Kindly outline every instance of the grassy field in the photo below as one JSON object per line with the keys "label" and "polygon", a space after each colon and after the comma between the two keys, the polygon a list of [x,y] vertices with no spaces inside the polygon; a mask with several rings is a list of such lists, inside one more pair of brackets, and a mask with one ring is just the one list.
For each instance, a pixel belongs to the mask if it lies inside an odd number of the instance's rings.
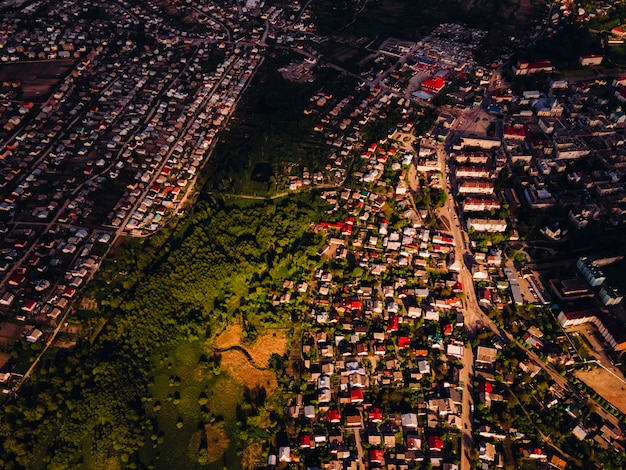
{"label": "grassy field", "polygon": [[[239,434],[237,411],[244,401],[246,389],[263,388],[269,398],[278,385],[274,373],[266,369],[272,353],[284,354],[287,347],[287,336],[283,331],[273,330],[260,335],[252,344],[244,344],[241,327],[233,324],[212,341],[181,342],[173,351],[161,351],[154,358],[153,382],[150,387],[150,395],[145,404],[149,416],[156,421],[158,432],[146,437],[148,443],[142,451],[142,461],[154,463],[156,469],[233,468],[243,468],[242,456],[248,461],[245,466],[257,461],[263,450],[256,442],[244,450]],[[219,371],[207,366],[203,358],[210,357],[217,350],[221,351]],[[246,350],[252,361],[241,350]],[[258,424],[263,425],[263,415]]]}
{"label": "grassy field", "polygon": [[[225,428],[224,423],[236,423],[235,415],[236,407],[242,396],[243,387],[227,374],[216,375],[201,364],[200,358],[204,353],[204,341],[181,342],[174,351],[161,353],[155,358],[154,381],[150,388],[151,397],[146,405],[150,415],[157,421],[158,434],[147,437],[156,444],[152,449],[147,445],[142,460],[148,462],[153,461],[157,468],[199,468],[198,459],[202,442],[211,450],[206,453],[216,462],[224,459],[224,451],[236,442],[233,430]],[[238,465],[237,452],[228,452],[225,457],[235,469]],[[200,404],[200,396],[205,394],[209,401],[204,406]],[[215,418],[215,423],[205,423],[213,418],[205,419],[208,414]],[[222,468],[222,462],[213,468]]]}

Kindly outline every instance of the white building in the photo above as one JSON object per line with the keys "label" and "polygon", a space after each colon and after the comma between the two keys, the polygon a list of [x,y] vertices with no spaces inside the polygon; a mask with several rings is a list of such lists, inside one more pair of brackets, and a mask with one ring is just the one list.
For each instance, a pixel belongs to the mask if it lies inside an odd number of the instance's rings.
{"label": "white building", "polygon": [[505,220],[495,219],[468,218],[467,223],[468,230],[473,229],[478,232],[482,232],[499,233],[505,232],[507,228],[507,224]]}
{"label": "white building", "polygon": [[490,181],[474,180],[470,180],[468,181],[463,181],[458,187],[458,192],[461,194],[494,194],[494,185]]}
{"label": "white building", "polygon": [[577,260],[576,266],[581,274],[590,285],[594,287],[600,286],[606,279],[606,277],[601,269],[597,265],[594,259],[589,257],[582,257]]}

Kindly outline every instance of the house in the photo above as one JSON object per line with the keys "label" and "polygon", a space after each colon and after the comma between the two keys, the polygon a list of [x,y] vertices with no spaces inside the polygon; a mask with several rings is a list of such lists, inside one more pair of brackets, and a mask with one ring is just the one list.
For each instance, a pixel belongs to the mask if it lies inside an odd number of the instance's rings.
{"label": "house", "polygon": [[407,450],[421,450],[422,444],[421,438],[416,434],[412,433],[408,433],[406,438],[407,444]]}
{"label": "house", "polygon": [[383,443],[385,448],[390,449],[395,449],[396,445],[396,438],[394,433],[393,433],[389,430],[388,430],[383,433]]}
{"label": "house", "polygon": [[37,307],[37,302],[34,300],[30,299],[26,299],[21,307],[21,310],[25,312],[30,314],[34,313]]}
{"label": "house", "polygon": [[73,298],[77,291],[77,289],[73,287],[66,287],[63,291],[62,295],[65,297],[69,298]]}
{"label": "house", "polygon": [[328,389],[322,389],[318,391],[318,398],[317,398],[319,403],[328,403],[331,401],[332,397],[331,391]]}
{"label": "house", "polygon": [[480,363],[491,364],[495,362],[497,354],[497,349],[483,346],[478,346],[476,356],[476,362]]}
{"label": "house", "polygon": [[417,416],[415,413],[405,413],[401,415],[401,423],[403,427],[403,428],[410,429],[417,429],[418,425],[418,421]]}
{"label": "house", "polygon": [[428,437],[428,442],[429,450],[432,452],[440,452],[442,451],[444,447],[444,443],[439,436],[433,435],[432,435]]}
{"label": "house", "polygon": [[[337,459],[341,460],[345,460],[349,458],[351,454],[349,448],[344,442],[332,441],[330,448],[330,453],[336,455]],[[341,468],[340,466],[336,468]]]}
{"label": "house", "polygon": [[284,446],[279,448],[278,456],[278,460],[281,462],[288,462],[286,463],[292,462],[292,456],[290,447],[286,446]]}
{"label": "house", "polygon": [[36,328],[32,328],[25,336],[25,340],[30,343],[36,343],[43,335],[42,331]]}
{"label": "house", "polygon": [[534,459],[539,459],[543,460],[547,459],[547,455],[545,454],[541,448],[535,447],[528,450],[528,457]]}
{"label": "house", "polygon": [[332,409],[328,411],[327,416],[327,421],[332,424],[337,424],[341,422],[341,413],[336,409]]}
{"label": "house", "polygon": [[364,401],[363,390],[359,388],[355,389],[350,390],[350,402],[358,404],[363,402]]}
{"label": "house", "polygon": [[384,454],[382,450],[380,449],[370,449],[369,453],[369,457],[370,463],[379,464],[383,464],[384,460]]}
{"label": "house", "polygon": [[423,462],[425,458],[425,457],[424,453],[420,450],[407,450],[406,454],[405,455],[405,459],[409,462]]}
{"label": "house", "polygon": [[543,342],[539,339],[537,338],[529,332],[526,332],[522,337],[523,340],[529,345],[534,348],[538,349],[542,349],[544,346]]}
{"label": "house", "polygon": [[564,459],[561,458],[556,455],[554,455],[550,458],[549,462],[551,466],[552,467],[558,470],[565,470],[567,463]]}
{"label": "house", "polygon": [[9,292],[5,292],[0,300],[0,305],[6,306],[10,306],[13,302],[15,298],[15,295]]}
{"label": "house", "polygon": [[479,459],[489,462],[493,462],[495,459],[495,447],[493,443],[487,442],[479,442]]}
{"label": "house", "polygon": [[581,66],[592,66],[601,65],[601,64],[603,60],[603,55],[594,54],[592,55],[584,55],[579,57],[579,62]]}
{"label": "house", "polygon": [[314,428],[314,440],[315,444],[323,443],[327,441],[326,430],[323,428]]}
{"label": "house", "polygon": [[363,421],[359,413],[354,415],[350,415],[346,416],[345,425],[348,427],[363,427]]}
{"label": "house", "polygon": [[[421,308],[414,306],[410,306],[407,312],[407,316],[410,318],[420,318],[422,314],[422,312]],[[424,297],[425,298],[426,298],[428,294]]]}
{"label": "house", "polygon": [[458,358],[462,358],[464,354],[464,346],[461,344],[447,344],[446,349],[446,354],[449,356],[457,357]]}
{"label": "house", "polygon": [[488,309],[493,309],[491,290],[487,288],[484,288],[479,290],[478,294],[479,304],[483,307],[484,307]]}
{"label": "house", "polygon": [[583,440],[587,437],[587,433],[588,434],[586,430],[582,425],[578,424],[572,431],[572,434],[578,439],[582,441]]}
{"label": "house", "polygon": [[312,438],[311,440],[311,435],[307,434],[304,434],[300,436],[299,441],[300,448],[311,448],[311,444]]}
{"label": "house", "polygon": [[389,332],[393,332],[398,331],[399,327],[399,318],[398,316],[394,314],[389,316],[389,321],[387,327],[387,331]]}
{"label": "house", "polygon": [[[435,321],[439,321],[439,311],[430,309],[427,309],[425,312],[424,318],[427,320]],[[444,305],[445,307],[445,302]]]}
{"label": "house", "polygon": [[382,422],[383,417],[382,410],[379,408],[374,408],[369,411],[368,416],[370,422],[374,423],[378,423]]}
{"label": "house", "polygon": [[407,348],[410,344],[410,338],[407,336],[400,336],[397,341],[398,347],[399,349],[403,349]]}
{"label": "house", "polygon": [[367,429],[367,443],[371,446],[378,446],[382,444],[382,437],[380,433],[377,428]]}

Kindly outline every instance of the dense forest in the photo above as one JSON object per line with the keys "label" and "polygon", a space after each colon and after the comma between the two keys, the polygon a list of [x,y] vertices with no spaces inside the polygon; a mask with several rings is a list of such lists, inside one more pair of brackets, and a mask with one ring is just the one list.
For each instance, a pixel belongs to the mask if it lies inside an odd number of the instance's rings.
{"label": "dense forest", "polygon": [[[8,400],[0,412],[1,468],[10,469],[121,468],[163,468],[168,461],[159,461],[159,446],[163,444],[168,421],[160,419],[155,411],[162,406],[151,397],[157,366],[183,343],[202,345],[227,322],[240,322],[251,337],[266,326],[289,325],[289,312],[277,310],[268,299],[269,293],[287,277],[310,268],[312,256],[318,249],[319,241],[309,228],[319,211],[312,196],[302,195],[297,199],[241,205],[211,199],[199,202],[193,212],[169,237],[129,241],[101,272],[89,291],[101,307],[91,315],[99,317],[104,324],[96,339],[82,341],[75,349],[53,351],[44,358],[40,368],[20,391],[19,396]],[[200,413],[194,426],[203,426],[202,420],[216,420],[210,413]],[[179,460],[176,468],[192,468],[197,462]],[[205,392],[194,395],[201,405],[208,405]],[[241,298],[253,292],[258,302],[241,302]],[[174,375],[168,386],[176,388],[181,380]],[[183,428],[183,415],[175,418],[176,428]],[[179,391],[170,394],[174,403],[181,398]],[[200,452],[199,462],[206,463],[206,452]],[[200,357],[201,366],[209,367],[206,357]],[[205,391],[210,389],[210,381],[206,381]],[[172,358],[166,369],[172,368]]]}

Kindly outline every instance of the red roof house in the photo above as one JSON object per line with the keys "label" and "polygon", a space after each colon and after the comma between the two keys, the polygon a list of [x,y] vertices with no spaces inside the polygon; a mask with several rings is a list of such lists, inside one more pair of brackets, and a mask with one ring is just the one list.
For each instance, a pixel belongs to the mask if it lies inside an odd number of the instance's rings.
{"label": "red roof house", "polygon": [[327,415],[327,419],[329,423],[340,423],[341,421],[341,414],[338,410],[334,409],[329,411]]}
{"label": "red roof house", "polygon": [[421,85],[421,89],[427,92],[436,94],[440,92],[445,86],[445,80],[440,77],[430,77],[423,81]]}
{"label": "red roof house", "polygon": [[398,337],[398,347],[402,349],[408,347],[410,344],[410,338],[407,336],[402,336]]}
{"label": "red roof house", "polygon": [[382,464],[384,459],[384,454],[382,450],[380,449],[370,449],[369,454],[369,458],[371,463],[375,463]]}
{"label": "red roof house", "polygon": [[305,435],[301,435],[299,439],[299,443],[301,448],[310,448],[311,446],[311,436],[307,434],[303,434]]}
{"label": "red roof house", "polygon": [[376,423],[382,422],[382,421],[383,416],[382,411],[380,408],[373,408],[373,409],[369,411],[369,421]]}
{"label": "red roof house", "polygon": [[444,443],[439,436],[429,436],[428,440],[429,450],[432,451],[442,451],[444,447]]}
{"label": "red roof house", "polygon": [[353,403],[362,403],[364,400],[363,391],[360,389],[354,389],[350,390],[350,402]]}
{"label": "red roof house", "polygon": [[389,318],[389,322],[387,327],[387,331],[390,332],[398,331],[399,327],[399,317],[396,315],[390,315]]}
{"label": "red roof house", "polygon": [[480,393],[492,393],[493,389],[493,387],[491,383],[485,381],[481,381],[479,385],[479,389]]}

